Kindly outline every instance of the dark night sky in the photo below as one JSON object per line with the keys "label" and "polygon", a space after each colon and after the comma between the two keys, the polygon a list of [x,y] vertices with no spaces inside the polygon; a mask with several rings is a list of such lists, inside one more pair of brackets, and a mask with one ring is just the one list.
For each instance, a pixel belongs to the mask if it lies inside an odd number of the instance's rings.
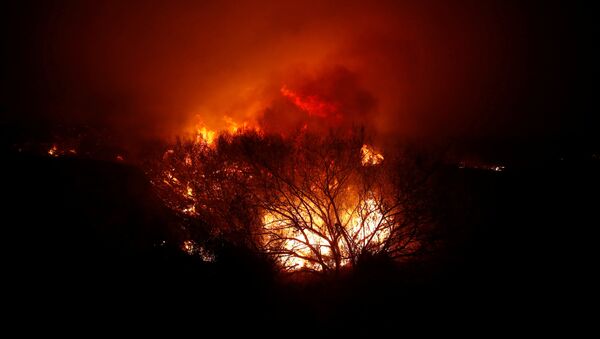
{"label": "dark night sky", "polygon": [[[596,140],[593,121],[596,109],[597,52],[592,50],[594,20],[590,10],[569,2],[543,1],[525,4],[520,1],[425,1],[405,2],[391,1],[366,4],[355,2],[260,2],[183,1],[177,2],[144,1],[138,3],[69,1],[49,1],[37,3],[20,2],[3,11],[2,122],[10,126],[43,128],[56,124],[85,124],[104,127],[134,141],[180,134],[195,116],[210,126],[218,125],[225,114],[238,120],[256,118],[282,101],[278,90],[282,84],[295,84],[342,102],[343,107],[350,107],[347,119],[369,122],[381,135],[448,136],[468,140],[487,139],[514,142],[590,143]],[[354,93],[370,96],[369,105],[355,104]],[[276,111],[280,118],[290,112]]]}

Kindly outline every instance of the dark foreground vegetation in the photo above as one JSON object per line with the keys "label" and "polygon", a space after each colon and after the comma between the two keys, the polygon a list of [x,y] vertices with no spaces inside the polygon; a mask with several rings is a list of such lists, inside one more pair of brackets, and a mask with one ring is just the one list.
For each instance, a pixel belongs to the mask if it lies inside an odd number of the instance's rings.
{"label": "dark foreground vegetation", "polygon": [[413,320],[433,325],[420,329],[427,333],[440,320],[450,321],[457,327],[492,324],[498,328],[559,318],[584,295],[592,267],[587,265],[594,249],[589,236],[596,226],[597,194],[600,184],[600,161],[592,158],[550,162],[531,167],[501,172],[448,168],[440,175],[436,197],[443,222],[445,247],[429,259],[399,266],[381,258],[366,258],[353,271],[318,279],[279,276],[269,261],[225,243],[215,245],[216,262],[205,262],[182,251],[176,216],[164,206],[141,171],[128,165],[70,158],[40,157],[9,153],[4,155],[0,174],[2,178],[2,271],[4,306],[11,316],[37,324],[45,321],[73,323],[109,327],[122,323],[156,326],[175,320],[178,328],[197,330],[200,334],[209,329],[225,332],[250,332],[278,335],[317,333],[327,330],[358,334],[410,328],[420,330]]}

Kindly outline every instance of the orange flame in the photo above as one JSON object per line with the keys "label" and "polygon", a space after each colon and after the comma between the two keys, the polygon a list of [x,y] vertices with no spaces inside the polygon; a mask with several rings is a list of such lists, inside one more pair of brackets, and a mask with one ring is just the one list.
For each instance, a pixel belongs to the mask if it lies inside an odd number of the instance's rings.
{"label": "orange flame", "polygon": [[261,130],[256,123],[246,121],[238,122],[228,116],[223,116],[223,124],[214,128],[209,128],[201,122],[197,123],[195,129],[195,139],[196,143],[204,143],[209,146],[213,146],[215,141],[221,134],[226,133],[234,134],[241,133],[244,131],[251,130],[258,132],[262,131]]}
{"label": "orange flame", "polygon": [[361,164],[364,166],[371,166],[380,164],[384,159],[383,155],[379,153],[376,152],[371,146],[364,144],[361,149]]}
{"label": "orange flame", "polygon": [[196,142],[199,143],[203,142],[209,145],[213,145],[216,136],[216,132],[212,130],[210,130],[203,126],[203,127],[197,129],[196,134]]}

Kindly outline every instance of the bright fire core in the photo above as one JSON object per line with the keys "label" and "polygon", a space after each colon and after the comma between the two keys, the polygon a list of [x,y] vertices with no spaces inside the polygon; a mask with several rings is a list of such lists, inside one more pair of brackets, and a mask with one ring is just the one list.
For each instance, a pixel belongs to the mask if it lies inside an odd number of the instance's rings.
{"label": "bright fire core", "polygon": [[[352,250],[369,248],[381,246],[390,234],[389,228],[384,226],[386,221],[379,209],[374,199],[368,199],[364,201],[355,201],[356,208],[345,210],[341,216],[341,225],[327,225],[327,221],[316,215],[311,215],[318,207],[309,205],[303,208],[298,204],[297,214],[293,219],[297,219],[306,224],[299,227],[293,224],[288,216],[274,212],[266,212],[263,218],[263,224],[265,231],[264,241],[267,248],[272,241],[279,242],[283,250],[275,254],[280,264],[287,270],[310,269],[320,271],[324,269],[323,265],[329,264],[334,267],[334,257],[332,249],[340,249],[339,257],[341,267],[351,263]],[[334,241],[335,237],[330,230],[337,227],[346,231],[351,242],[359,246],[348,246],[342,237]]]}

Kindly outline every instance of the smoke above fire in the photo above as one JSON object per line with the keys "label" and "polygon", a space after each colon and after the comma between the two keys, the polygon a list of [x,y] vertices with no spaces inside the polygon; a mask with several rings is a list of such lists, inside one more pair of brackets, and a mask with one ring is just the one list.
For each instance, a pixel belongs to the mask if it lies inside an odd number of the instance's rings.
{"label": "smoke above fire", "polygon": [[518,6],[501,2],[462,1],[450,4],[442,1],[375,2],[353,1],[252,1],[104,2],[63,1],[18,8],[12,29],[21,33],[15,37],[14,66],[7,71],[11,84],[6,96],[7,111],[29,120],[106,126],[128,139],[168,138],[196,131],[199,125],[215,131],[247,125],[258,126],[267,131],[283,131],[304,126],[317,130],[340,126],[363,125],[380,135],[407,136],[480,133],[484,131],[514,132],[515,126],[503,127],[504,116],[514,123],[528,78],[525,71],[530,61],[526,58],[528,39],[524,15]]}

